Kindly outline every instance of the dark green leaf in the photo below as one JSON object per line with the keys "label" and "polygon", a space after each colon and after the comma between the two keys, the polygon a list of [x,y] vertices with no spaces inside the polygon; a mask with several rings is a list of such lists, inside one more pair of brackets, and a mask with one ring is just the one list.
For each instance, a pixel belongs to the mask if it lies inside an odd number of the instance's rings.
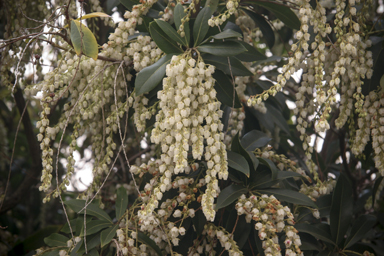
{"label": "dark green leaf", "polygon": [[267,103],[266,105],[267,109],[267,115],[268,115],[272,118],[276,125],[286,133],[289,135],[290,134],[289,127],[287,123],[287,119],[286,121],[282,114],[282,113],[270,104]]}
{"label": "dark green leaf", "polygon": [[317,225],[312,225],[305,223],[299,223],[301,224],[296,224],[295,227],[299,232],[302,232],[310,234],[316,238],[328,243],[335,244],[333,243],[335,242],[330,239],[331,235],[329,229],[329,225],[327,229],[323,226]]}
{"label": "dark green leaf", "polygon": [[207,0],[205,4],[205,7],[210,7],[211,13],[210,12],[211,16],[216,10],[218,6],[219,0]]}
{"label": "dark green leaf", "polygon": [[243,36],[239,33],[231,29],[228,29],[224,30],[224,31],[212,36],[211,38],[218,40],[221,39],[236,38],[241,37]]}
{"label": "dark green leaf", "polygon": [[139,1],[129,0],[120,0],[120,3],[129,10],[132,11],[132,7],[135,5],[140,4],[140,2]]}
{"label": "dark green leaf", "polygon": [[215,209],[218,210],[231,204],[243,194],[245,194],[248,192],[247,188],[244,187],[236,184],[231,184],[231,185],[227,187],[223,190],[220,193],[218,197],[217,202]]}
{"label": "dark green leaf", "polygon": [[332,200],[332,196],[330,195],[324,195],[320,197],[319,197],[316,202],[321,217],[328,217],[330,214],[330,209]]}
{"label": "dark green leaf", "polygon": [[245,134],[241,140],[241,143],[245,150],[249,151],[253,151],[257,148],[263,147],[267,145],[270,140],[271,142],[271,138],[270,138],[264,133],[260,131],[256,130],[253,130]]}
{"label": "dark green leaf", "polygon": [[193,28],[194,44],[195,47],[199,45],[203,40],[207,33],[209,28],[208,21],[211,17],[211,11],[210,7],[204,7],[199,13],[196,18]]}
{"label": "dark green leaf", "polygon": [[[86,213],[88,215],[95,216],[101,220],[105,220],[111,223],[112,223],[112,220],[107,213],[94,204],[90,204],[87,206]],[[65,204],[71,208],[71,209],[77,213],[84,213],[84,210],[81,210],[84,208],[85,204],[85,200],[73,199],[74,200],[69,200],[64,202],[64,204]]]}
{"label": "dark green leaf", "polygon": [[244,157],[247,161],[250,167],[254,167],[253,168],[254,171],[256,167],[252,164],[254,164],[252,159],[248,153],[242,146],[239,140],[239,133],[237,133],[233,139],[232,142],[231,147],[231,151],[238,153]]}
{"label": "dark green leaf", "polygon": [[[238,59],[234,57],[230,57],[217,56],[209,54],[204,54],[203,57],[204,61],[208,64],[214,65],[216,68],[221,70],[225,73],[229,75],[240,76],[253,76],[253,73],[248,70]],[[231,68],[229,68],[229,64],[230,62]],[[229,57],[229,61],[228,60]]]}
{"label": "dark green leaf", "polygon": [[99,256],[99,254],[97,250],[98,249],[93,248],[95,249],[93,249],[89,251],[88,250],[88,254],[84,254],[84,255],[89,256],[87,255],[92,256]]}
{"label": "dark green leaf", "polygon": [[353,206],[352,189],[347,178],[342,174],[339,177],[333,192],[332,201],[330,212],[330,222],[332,238],[333,238],[337,245],[340,245],[349,226],[352,218]]}
{"label": "dark green leaf", "polygon": [[156,22],[151,22],[149,27],[149,31],[153,40],[154,40],[157,46],[164,52],[168,54],[173,53],[182,53],[183,51],[178,45],[176,41],[167,35],[159,26]]}
{"label": "dark green leaf", "polygon": [[[87,236],[86,239],[87,245],[87,249],[88,251],[91,250],[97,246],[101,245],[100,244],[100,237],[101,233],[102,232],[98,233],[93,236]],[[78,250],[78,254],[82,254],[85,253],[85,246],[83,243],[83,246]]]}
{"label": "dark green leaf", "polygon": [[[61,229],[60,231],[64,233],[70,233],[70,231],[68,223],[65,223]],[[76,219],[72,219],[74,220],[70,220],[70,224],[73,232],[76,232]]]}
{"label": "dark green leaf", "polygon": [[102,231],[100,236],[101,246],[102,247],[103,247],[109,243],[113,238],[116,234],[116,230],[117,230],[119,226],[117,225],[115,225],[107,229]]}
{"label": "dark green leaf", "polygon": [[274,55],[274,56],[269,57],[264,60],[257,61],[257,62],[252,65],[252,67],[253,67],[266,63],[277,62],[275,61],[279,62],[282,58],[279,56]]}
{"label": "dark green leaf", "polygon": [[258,51],[256,48],[249,44],[245,42],[241,41],[241,44],[246,48],[247,52],[242,53],[236,56],[239,60],[246,62],[250,62],[262,60],[265,60],[267,57]]}
{"label": "dark green leaf", "polygon": [[271,2],[252,1],[252,3],[259,5],[273,13],[277,18],[281,20],[284,24],[293,29],[299,30],[301,25],[300,21],[296,15],[289,7]]}
{"label": "dark green leaf", "polygon": [[82,249],[81,248],[83,245],[83,239],[81,239],[81,241],[77,243],[75,247],[73,249],[70,255],[71,256],[78,256],[79,253],[77,252]]}
{"label": "dark green leaf", "polygon": [[64,249],[66,248],[57,248],[59,249],[50,250],[40,255],[43,256],[55,256],[59,255],[60,250]]}
{"label": "dark green leaf", "polygon": [[272,188],[268,189],[258,189],[257,192],[264,194],[273,195],[278,199],[289,203],[293,203],[299,205],[308,206],[313,208],[317,208],[316,204],[307,196],[301,193],[294,191],[286,189],[281,189]]}
{"label": "dark green leaf", "polygon": [[235,41],[225,41],[223,42],[220,41],[216,42],[203,44],[197,47],[197,50],[204,53],[208,53],[217,56],[233,56],[247,51],[245,47],[240,43]]}
{"label": "dark green leaf", "polygon": [[150,91],[153,89],[161,82],[165,75],[166,71],[166,65],[170,62],[173,55],[172,54],[168,54],[150,66],[143,69],[138,73],[135,82],[135,87],[136,95],[138,96],[142,94]]}
{"label": "dark green leaf", "polygon": [[204,229],[204,227],[207,221],[203,212],[201,211],[196,211],[195,216],[192,220],[193,222],[194,227],[196,231],[196,235],[200,236]]}
{"label": "dark green leaf", "polygon": [[249,166],[246,159],[241,155],[237,153],[231,151],[227,151],[228,162],[228,166],[236,170],[241,172],[247,176],[248,178],[250,174],[250,172]]}
{"label": "dark green leaf", "polygon": [[[97,60],[98,54],[98,46],[96,38],[88,27],[76,20],[72,20],[71,23],[71,29],[70,33],[71,41],[75,50],[76,54],[79,55],[82,53],[87,56],[95,60]],[[81,35],[82,32],[82,37]]]}
{"label": "dark green leaf", "polygon": [[254,169],[252,170],[257,170],[257,168],[259,164],[259,160],[255,155],[253,152],[247,151],[248,154],[253,164]]}
{"label": "dark green leaf", "polygon": [[[239,108],[242,106],[235,90],[231,81],[222,71],[218,70],[216,70],[212,75],[216,82],[214,87],[217,93],[216,97],[221,103],[226,105],[230,107],[234,106],[235,108]],[[233,95],[235,95],[235,100],[233,100]]]}
{"label": "dark green leaf", "polygon": [[118,220],[122,217],[126,210],[128,206],[128,197],[127,190],[122,186],[117,189],[116,208],[116,219]]}
{"label": "dark green leaf", "polygon": [[[182,21],[181,23],[182,18],[186,16],[186,13],[184,13],[184,9],[182,5],[179,3],[178,3],[175,8],[174,13],[174,20],[177,31],[182,23]],[[186,46],[188,46],[190,41],[190,33],[189,22],[185,22],[184,25],[184,27],[185,37],[182,37],[186,44]]]}
{"label": "dark green leaf", "polygon": [[44,242],[49,246],[53,247],[58,246],[63,246],[67,247],[67,242],[69,239],[69,238],[63,235],[56,233],[54,233],[49,236],[45,238],[44,237]]}
{"label": "dark green leaf", "polygon": [[291,171],[278,171],[277,174],[277,179],[280,180],[291,178],[297,177],[301,177],[303,176],[298,173]]}
{"label": "dark green leaf", "polygon": [[272,48],[275,43],[275,37],[274,32],[271,27],[270,25],[263,16],[252,11],[243,9],[243,10],[259,27],[262,32],[263,36],[265,39],[269,48]]}
{"label": "dark green leaf", "polygon": [[362,215],[355,221],[352,227],[350,234],[347,239],[345,243],[344,247],[347,248],[353,245],[364,237],[367,232],[374,226],[377,220],[375,216],[371,215]]}
{"label": "dark green leaf", "polygon": [[301,250],[312,250],[321,251],[322,249],[322,247],[318,240],[311,235],[306,233],[302,233],[301,232],[300,237],[302,244],[300,247]]}
{"label": "dark green leaf", "polygon": [[162,253],[160,249],[155,242],[151,239],[145,234],[141,232],[138,232],[138,240],[152,248],[159,256],[162,256]]}
{"label": "dark green leaf", "polygon": [[187,42],[180,37],[180,36],[174,28],[168,23],[164,21],[156,19],[155,21],[159,27],[163,30],[164,33],[169,36],[177,42],[185,46],[188,46]]}
{"label": "dark green leaf", "polygon": [[374,185],[372,192],[372,209],[374,206],[374,204],[376,200],[376,194],[378,190],[380,185],[384,178],[383,176],[381,176],[377,178]]}
{"label": "dark green leaf", "polygon": [[269,159],[263,158],[260,157],[259,160],[261,163],[267,166],[268,166],[271,171],[272,177],[272,179],[276,179],[277,177],[278,169],[274,163]]}
{"label": "dark green leaf", "polygon": [[103,220],[91,220],[91,221],[86,223],[86,235],[84,231],[84,226],[81,231],[80,236],[88,235],[87,236],[98,232],[103,229],[111,226],[112,225],[110,222]]}
{"label": "dark green leaf", "polygon": [[239,216],[239,218],[237,222],[237,225],[234,232],[234,239],[236,242],[239,249],[241,250],[246,243],[250,236],[250,233],[253,228],[254,230],[254,226],[249,223],[247,223],[244,216]]}

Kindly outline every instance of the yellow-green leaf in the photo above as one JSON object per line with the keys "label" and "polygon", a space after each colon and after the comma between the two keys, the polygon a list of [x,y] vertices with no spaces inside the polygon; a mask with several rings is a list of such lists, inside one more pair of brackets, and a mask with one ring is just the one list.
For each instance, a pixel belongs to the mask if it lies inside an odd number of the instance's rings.
{"label": "yellow-green leaf", "polygon": [[84,15],[80,18],[76,19],[77,20],[81,20],[79,19],[83,20],[85,19],[98,17],[101,18],[108,18],[112,17],[107,14],[102,12],[93,12],[95,13],[91,13]]}
{"label": "yellow-green leaf", "polygon": [[72,20],[71,23],[71,40],[75,50],[76,54],[79,55],[83,54],[96,60],[98,56],[98,45],[95,37],[88,27],[76,20]]}

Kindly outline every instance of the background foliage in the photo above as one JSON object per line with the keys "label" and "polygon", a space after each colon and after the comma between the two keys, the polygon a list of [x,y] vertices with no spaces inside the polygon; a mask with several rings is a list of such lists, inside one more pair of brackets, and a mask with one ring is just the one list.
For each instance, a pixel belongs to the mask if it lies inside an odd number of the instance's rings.
{"label": "background foliage", "polygon": [[[195,1],[189,2],[106,0],[102,1],[1,1],[0,22],[1,84],[0,91],[0,173],[1,177],[0,236],[0,255],[178,255],[241,255],[297,255],[356,255],[384,255],[383,166],[380,161],[383,141],[375,132],[381,133],[384,77],[383,24],[383,5],[376,1]],[[198,105],[195,118],[207,111],[199,126],[213,136],[200,135],[204,154],[194,153],[194,142],[187,141],[186,166],[166,184],[161,166],[166,160],[161,155],[177,140],[156,142],[155,127],[161,127],[161,111],[166,115],[180,106],[171,99],[163,100],[167,88],[193,77],[199,77],[196,88],[205,86],[202,92],[191,90]],[[94,167],[92,184],[84,191],[77,191],[79,186],[73,175],[82,167],[71,155],[77,151],[83,158],[92,149],[92,157],[87,159]],[[202,72],[183,70],[180,78],[174,77],[183,58],[191,69],[203,62]],[[351,58],[344,65],[354,78],[335,72],[342,58]],[[126,17],[117,27],[106,14]],[[222,149],[218,162],[205,153]],[[311,22],[305,20],[302,9],[312,9]],[[352,54],[354,48],[344,48],[343,42],[350,42],[359,52]],[[172,129],[160,128],[158,132],[174,136]],[[211,196],[215,205],[205,204],[205,196]],[[218,125],[219,129],[207,128],[211,121]],[[341,86],[329,85],[337,78]],[[75,191],[65,191],[70,182]],[[208,64],[215,67],[214,73],[210,73]],[[216,177],[215,166],[221,164]],[[168,187],[160,192],[161,184]],[[354,17],[352,7],[358,10]]]}

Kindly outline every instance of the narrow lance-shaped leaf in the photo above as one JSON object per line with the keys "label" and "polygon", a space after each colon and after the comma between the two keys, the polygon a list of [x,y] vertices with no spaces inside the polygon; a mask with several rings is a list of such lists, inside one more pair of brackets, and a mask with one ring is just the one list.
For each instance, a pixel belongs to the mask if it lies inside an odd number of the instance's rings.
{"label": "narrow lance-shaped leaf", "polygon": [[[184,9],[182,5],[179,3],[178,3],[175,8],[174,13],[174,20],[177,31],[179,29],[181,24],[182,24],[182,18],[186,16],[186,13],[184,13]],[[184,28],[185,36],[181,38],[185,41],[185,45],[188,46],[190,41],[190,33],[189,22],[186,21],[184,24]]]}
{"label": "narrow lance-shaped leaf", "polygon": [[155,242],[151,239],[145,234],[141,232],[138,232],[138,240],[143,243],[144,243],[150,247],[160,256],[162,256],[163,255],[160,249]]}
{"label": "narrow lance-shaped leaf", "polygon": [[267,44],[270,48],[272,48],[275,42],[275,37],[274,32],[271,27],[269,23],[266,21],[264,17],[259,14],[256,13],[249,10],[244,10],[243,8],[243,10],[259,27],[263,35],[263,38],[266,40]]}
{"label": "narrow lance-shaped leaf", "polygon": [[[97,206],[93,204],[89,204],[86,209],[86,214],[89,215],[96,216],[97,218],[106,220],[112,223],[112,220],[106,212],[101,209]],[[65,204],[71,208],[74,211],[78,213],[84,213],[84,211],[83,209],[85,205],[85,200],[73,199],[74,200],[69,200],[64,202],[64,204]]]}
{"label": "narrow lance-shaped leaf", "polygon": [[210,7],[204,7],[199,13],[196,18],[193,29],[194,42],[194,46],[198,46],[203,40],[208,31],[209,27],[208,22],[211,16],[211,11]]}
{"label": "narrow lance-shaped leaf", "polygon": [[300,21],[296,15],[289,7],[277,4],[272,2],[257,1],[253,1],[251,2],[255,4],[261,6],[266,9],[270,11],[287,26],[293,29],[299,30],[301,25]]}
{"label": "narrow lance-shaped leaf", "polygon": [[233,57],[229,57],[217,56],[209,54],[204,54],[203,57],[205,63],[213,65],[218,69],[229,75],[240,76],[253,76],[253,73],[248,70],[237,58]]}
{"label": "narrow lance-shaped leaf", "polygon": [[252,62],[260,60],[264,60],[268,58],[267,57],[258,51],[256,48],[249,44],[245,42],[240,41],[240,42],[247,50],[247,51],[238,55],[235,57],[242,61],[247,62]]}
{"label": "narrow lance-shaped leaf", "polygon": [[[216,82],[214,87],[217,93],[216,97],[221,103],[226,105],[230,107],[240,108],[242,106],[238,97],[236,90],[235,91],[231,81],[222,71],[218,70],[217,69],[213,75],[212,75]],[[232,97],[235,96],[235,98]]]}
{"label": "narrow lance-shaped leaf", "polygon": [[170,24],[164,21],[160,20],[155,20],[155,21],[159,26],[166,34],[172,38],[177,42],[185,46],[188,46],[187,42],[181,38],[179,34],[177,32]]}
{"label": "narrow lance-shaped leaf", "polygon": [[334,244],[334,241],[330,239],[331,235],[330,232],[323,227],[322,226],[312,225],[305,223],[299,223],[301,224],[296,224],[295,227],[299,232],[302,232],[310,234],[316,238],[317,238],[325,242],[332,244]]}
{"label": "narrow lance-shaped leaf", "polygon": [[252,151],[258,148],[266,146],[271,139],[264,133],[260,131],[256,130],[253,130],[245,134],[241,140],[241,143],[245,150],[250,151]]}
{"label": "narrow lance-shaped leaf", "polygon": [[234,56],[247,51],[245,47],[240,43],[235,41],[225,41],[223,42],[220,41],[216,42],[203,44],[197,47],[197,50],[204,53],[207,53],[218,56]]}
{"label": "narrow lance-shaped leaf", "polygon": [[287,189],[278,189],[272,188],[270,189],[258,189],[257,192],[263,194],[273,195],[278,199],[289,203],[293,203],[299,205],[308,206],[313,208],[317,208],[316,204],[308,197],[305,195],[296,191],[291,190]]}
{"label": "narrow lance-shaped leaf", "polygon": [[118,220],[122,217],[126,210],[128,205],[128,195],[126,189],[122,186],[117,189],[116,207],[116,219]]}
{"label": "narrow lance-shaped leaf", "polygon": [[178,45],[176,41],[166,34],[159,26],[156,22],[151,22],[149,27],[149,31],[153,40],[154,40],[157,46],[164,52],[168,54],[173,53],[182,53],[183,51]]}
{"label": "narrow lance-shaped leaf", "polygon": [[232,168],[245,174],[248,178],[250,174],[250,171],[248,163],[246,159],[241,155],[237,153],[231,151],[227,151],[228,161],[228,166]]}
{"label": "narrow lance-shaped leaf", "polygon": [[100,240],[101,242],[101,247],[103,247],[111,241],[116,234],[116,230],[117,230],[119,226],[118,225],[114,225],[114,226],[107,229],[101,232]]}
{"label": "narrow lance-shaped leaf", "polygon": [[231,204],[243,194],[245,194],[248,192],[247,188],[244,187],[236,184],[231,184],[231,185],[227,187],[223,190],[220,193],[218,197],[216,207],[215,209],[218,210]]}
{"label": "narrow lance-shaped leaf", "polygon": [[375,216],[371,215],[362,215],[355,221],[350,233],[345,243],[344,247],[347,248],[353,245],[364,237],[369,230],[373,227],[377,220]]}
{"label": "narrow lance-shaped leaf", "polygon": [[73,46],[77,55],[81,55],[83,52],[83,54],[96,60],[98,56],[98,46],[97,41],[95,37],[88,27],[76,20],[72,20],[71,23],[71,28],[70,35]]}
{"label": "narrow lance-shaped leaf", "polygon": [[67,242],[69,239],[69,238],[63,235],[56,233],[54,233],[49,236],[45,238],[44,237],[44,242],[49,246],[53,247],[58,246],[67,246]]}
{"label": "narrow lance-shaped leaf", "polygon": [[351,221],[352,217],[353,210],[353,206],[352,189],[347,178],[342,174],[339,177],[333,192],[332,201],[330,212],[330,219],[331,233],[333,238],[337,245],[341,243],[347,231]]}
{"label": "narrow lance-shaped leaf", "polygon": [[168,54],[162,58],[152,65],[141,70],[137,75],[135,82],[135,91],[137,96],[150,91],[156,87],[162,80],[165,75],[166,71],[166,65],[170,62],[173,55],[174,54]]}
{"label": "narrow lance-shaped leaf", "polygon": [[83,225],[80,235],[81,236],[87,235],[86,236],[97,233],[98,232],[103,229],[110,227],[113,224],[109,222],[104,220],[91,220],[91,221],[86,223],[86,229],[84,232],[84,227]]}

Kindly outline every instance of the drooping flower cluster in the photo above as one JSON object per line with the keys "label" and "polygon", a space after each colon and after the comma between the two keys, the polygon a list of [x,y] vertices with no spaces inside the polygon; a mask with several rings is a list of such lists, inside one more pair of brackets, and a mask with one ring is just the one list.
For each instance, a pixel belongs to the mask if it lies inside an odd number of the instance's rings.
{"label": "drooping flower cluster", "polygon": [[[216,90],[213,88],[214,80],[211,75],[214,71],[213,66],[206,65],[201,59],[195,60],[188,53],[184,56],[173,56],[171,62],[166,68],[166,76],[163,80],[163,90],[158,92],[159,104],[160,110],[156,117],[156,123],[151,135],[151,141],[156,144],[160,144],[162,152],[161,159],[164,163],[160,168],[160,173],[169,179],[173,175],[184,173],[188,165],[188,155],[191,151],[192,158],[196,160],[200,160],[204,157],[207,162],[207,169],[205,179],[207,184],[207,188],[202,198],[202,205],[203,211],[208,220],[213,220],[215,215],[213,208],[213,202],[219,191],[217,176],[220,179],[227,179],[228,175],[225,146],[222,141],[224,136],[222,132],[223,126],[220,120],[222,113],[220,109],[220,103],[216,97]],[[160,192],[165,192],[162,188]],[[206,145],[203,144],[205,139]]]}
{"label": "drooping flower cluster", "polygon": [[292,225],[294,225],[294,218],[289,207],[281,205],[281,204],[272,194],[271,196],[263,195],[259,197],[252,195],[248,198],[244,195],[242,195],[236,204],[236,208],[238,215],[244,215],[247,222],[249,224],[252,220],[256,222],[255,229],[258,230],[258,236],[262,242],[262,246],[266,255],[281,255],[281,250],[277,233],[284,232],[286,236],[284,243],[286,247],[286,255],[303,255],[303,252],[300,250],[301,242],[298,232]]}

